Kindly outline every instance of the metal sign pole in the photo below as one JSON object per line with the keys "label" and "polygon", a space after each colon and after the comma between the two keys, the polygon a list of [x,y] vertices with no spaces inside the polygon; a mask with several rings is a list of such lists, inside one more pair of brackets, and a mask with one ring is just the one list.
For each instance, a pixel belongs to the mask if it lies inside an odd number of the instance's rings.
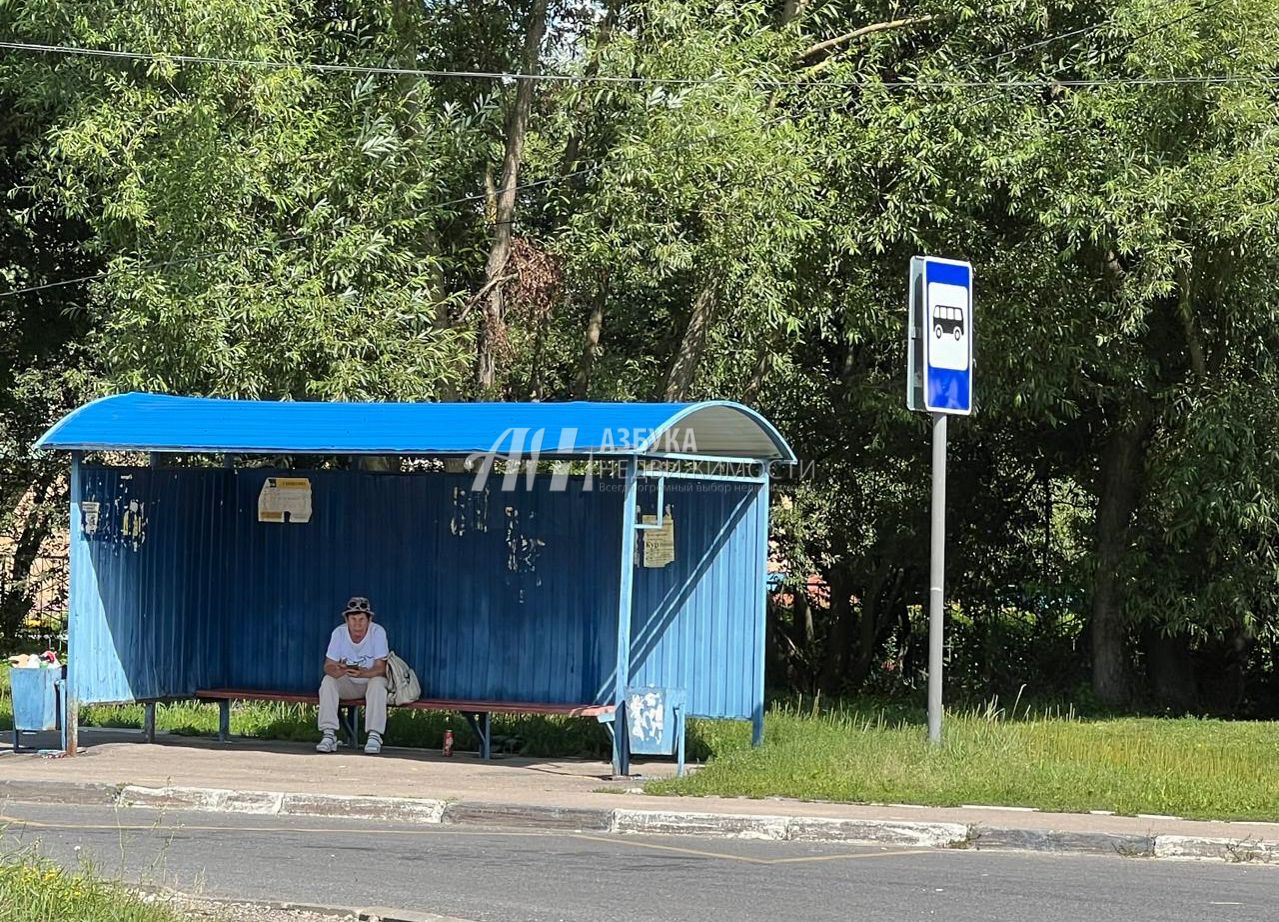
{"label": "metal sign pole", "polygon": [[928,701],[928,737],[931,744],[940,745],[942,737],[943,695],[944,587],[946,466],[948,417],[943,413],[933,413],[931,527],[930,545],[929,636]]}
{"label": "metal sign pole", "polygon": [[973,410],[973,276],[971,264],[960,261],[918,256],[911,259],[907,343],[907,408],[931,413],[933,421],[929,604],[928,733],[929,744],[940,745],[942,738],[943,708],[944,598],[946,463],[949,414],[970,415]]}

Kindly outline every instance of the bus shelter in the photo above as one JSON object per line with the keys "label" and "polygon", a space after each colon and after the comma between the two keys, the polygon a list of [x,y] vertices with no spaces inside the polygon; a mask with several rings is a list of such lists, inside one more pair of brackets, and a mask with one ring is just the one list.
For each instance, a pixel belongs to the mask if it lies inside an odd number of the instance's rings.
{"label": "bus shelter", "polygon": [[[75,751],[77,704],[193,699],[212,687],[314,694],[326,641],[348,596],[369,596],[394,649],[417,670],[427,699],[507,706],[623,707],[627,688],[677,689],[690,717],[752,720],[757,744],[763,731],[769,467],[795,461],[790,447],[768,420],[740,404],[538,403],[399,404],[242,401],[125,393],[77,408],[44,434],[36,448],[71,452],[70,589],[67,694],[68,750]],[[615,770],[628,771],[627,733],[613,733]]]}

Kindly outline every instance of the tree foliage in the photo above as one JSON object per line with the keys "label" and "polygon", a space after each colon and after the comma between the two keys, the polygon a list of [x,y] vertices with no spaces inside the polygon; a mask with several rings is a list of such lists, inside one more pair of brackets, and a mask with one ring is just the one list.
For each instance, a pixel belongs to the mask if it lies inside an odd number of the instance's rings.
{"label": "tree foliage", "polygon": [[[235,0],[105,3],[94,0],[2,0],[0,22],[19,41],[161,54],[155,61],[4,52],[0,80],[8,111],[8,188],[23,218],[6,225],[6,281],[15,288],[100,272],[90,283],[0,299],[5,318],[29,318],[10,365],[87,391],[132,388],[293,399],[474,397],[640,399],[743,398],[779,421],[812,469],[778,491],[776,554],[793,579],[822,575],[830,600],[774,612],[776,681],[837,691],[909,681],[921,666],[917,613],[925,588],[927,426],[902,404],[905,265],[919,251],[966,257],[977,266],[979,414],[954,427],[950,562],[959,652],[981,664],[970,684],[1038,682],[1040,693],[1064,692],[1088,670],[1103,701],[1259,709],[1279,705],[1268,653],[1276,648],[1279,445],[1260,398],[1276,387],[1274,265],[1279,242],[1275,71],[1279,50],[1279,5],[1272,0],[1125,0],[900,4],[862,0],[665,0],[329,3]],[[530,66],[586,80],[536,82],[424,74],[446,70],[514,73]],[[22,441],[19,376],[6,377],[10,444]],[[314,63],[417,70],[417,74],[314,71]],[[542,7],[547,35],[532,63],[523,47]],[[1057,676],[1047,676],[1037,649],[1059,650]],[[177,62],[175,53],[261,64]],[[46,328],[29,320],[49,310],[62,319]]]}

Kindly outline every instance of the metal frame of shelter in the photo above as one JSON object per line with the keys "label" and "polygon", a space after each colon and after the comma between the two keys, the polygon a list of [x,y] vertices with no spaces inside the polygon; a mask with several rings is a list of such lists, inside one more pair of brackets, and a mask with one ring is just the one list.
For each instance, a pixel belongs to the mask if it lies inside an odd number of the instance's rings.
{"label": "metal frame of shelter", "polygon": [[[752,720],[755,743],[763,734],[764,644],[769,473],[772,463],[793,464],[796,456],[779,432],[762,416],[743,405],[722,401],[682,404],[584,403],[361,404],[241,401],[125,393],[95,401],[69,414],[41,437],[36,449],[71,451],[71,557],[67,719],[69,752],[76,747],[75,709],[79,703],[189,698],[199,680],[161,675],[188,667],[204,638],[216,636],[223,613],[236,605],[206,601],[202,634],[173,638],[174,654],[147,633],[163,630],[163,615],[177,620],[194,595],[189,586],[166,598],[141,582],[169,579],[162,565],[136,563],[139,508],[131,525],[111,484],[145,481],[153,471],[170,510],[188,510],[190,517],[247,517],[263,478],[289,473],[236,467],[237,458],[252,456],[408,456],[507,465],[494,479],[523,480],[530,492],[537,463],[549,462],[550,493],[537,500],[544,518],[567,514],[565,503],[582,506],[559,526],[561,536],[583,525],[586,512],[621,522],[620,559],[607,564],[593,547],[591,561],[615,571],[582,575],[607,581],[609,597],[616,585],[616,652],[608,658],[598,646],[580,655],[602,660],[582,682],[600,702],[618,706],[613,759],[620,774],[630,766],[622,713],[632,679],[688,690],[688,715]],[[697,560],[680,560],[660,582],[641,566],[644,533],[664,528],[672,501],[687,511],[669,525],[706,536]],[[242,520],[238,532],[215,523],[199,548],[187,551],[200,581],[248,545]],[[620,500],[587,497],[580,479],[565,489],[572,461],[614,461]],[[148,453],[150,469],[85,464],[86,452]],[[362,489],[358,471],[334,471],[316,485],[333,496]],[[164,455],[222,456],[223,466],[163,468]],[[151,652],[146,667],[125,665],[120,649],[140,646]],[[169,543],[189,542],[194,525],[169,523]],[[594,641],[614,628],[588,610]],[[459,491],[411,494],[420,506]],[[221,582],[253,592],[251,580],[222,576]],[[576,577],[561,572],[553,578],[561,595]],[[422,484],[395,484],[397,503]],[[579,541],[605,540],[598,521]],[[586,642],[574,634],[561,647],[586,650]],[[712,499],[711,487],[732,492],[732,502]],[[632,621],[641,595],[646,614],[638,628]],[[446,474],[410,473],[385,476],[416,479]],[[423,685],[431,684],[432,665],[422,662]],[[498,637],[514,623],[508,619],[492,630]],[[516,688],[512,700],[535,695]],[[637,651],[649,665],[635,669]],[[470,573],[478,583],[493,574]],[[565,502],[554,498],[557,479]],[[376,560],[386,570],[397,564]]]}

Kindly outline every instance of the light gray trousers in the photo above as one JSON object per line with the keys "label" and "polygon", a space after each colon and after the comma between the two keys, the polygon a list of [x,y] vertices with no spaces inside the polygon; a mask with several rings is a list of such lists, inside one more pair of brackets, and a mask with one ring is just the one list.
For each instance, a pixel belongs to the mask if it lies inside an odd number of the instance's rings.
{"label": "light gray trousers", "polygon": [[339,724],[339,706],[342,699],[365,698],[365,732],[384,734],[387,714],[387,680],[380,676],[369,679],[344,676],[339,678],[326,675],[322,682],[319,693],[319,715],[318,724],[321,731],[337,731]]}

